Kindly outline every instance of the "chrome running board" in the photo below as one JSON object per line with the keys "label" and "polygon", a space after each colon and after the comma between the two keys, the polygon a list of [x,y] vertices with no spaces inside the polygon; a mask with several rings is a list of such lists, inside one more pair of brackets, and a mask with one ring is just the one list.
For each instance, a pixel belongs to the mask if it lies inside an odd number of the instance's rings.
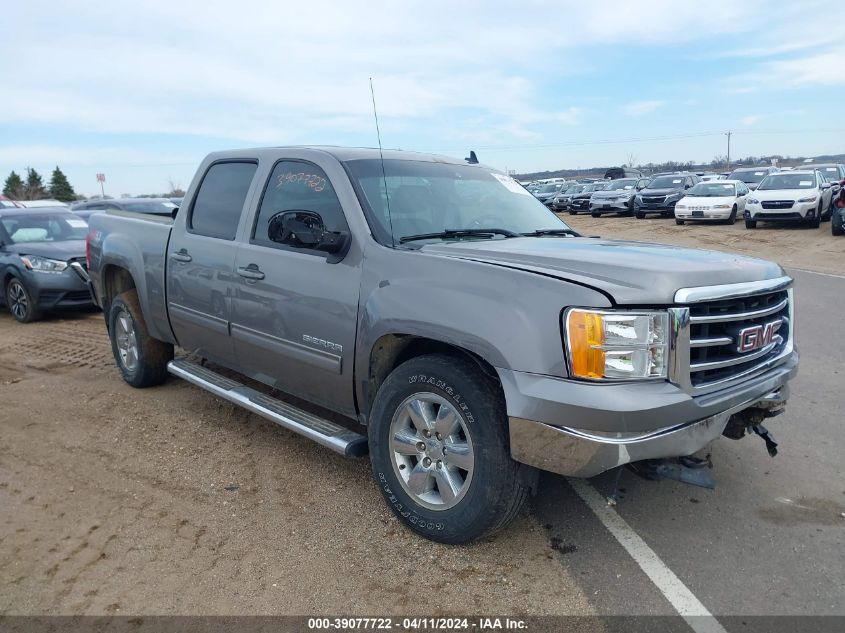
{"label": "chrome running board", "polygon": [[308,438],[340,454],[349,457],[359,457],[367,454],[368,448],[366,437],[332,422],[309,413],[275,398],[269,396],[200,365],[184,360],[173,360],[168,363],[167,368],[170,373],[204,389],[213,394],[274,422],[285,428]]}

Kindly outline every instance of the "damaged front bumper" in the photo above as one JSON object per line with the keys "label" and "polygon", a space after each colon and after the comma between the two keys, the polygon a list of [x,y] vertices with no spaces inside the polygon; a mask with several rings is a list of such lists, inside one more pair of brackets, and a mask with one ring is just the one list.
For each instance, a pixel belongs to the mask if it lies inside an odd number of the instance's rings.
{"label": "damaged front bumper", "polygon": [[[632,397],[640,401],[615,402],[614,387],[599,386],[599,400],[606,405],[585,414],[586,401],[576,405],[572,402],[540,403],[534,398],[546,391],[541,383],[529,383],[530,389],[518,389],[520,380],[502,381],[506,391],[517,389],[522,397],[511,400],[517,404],[512,408],[509,403],[509,428],[511,455],[515,460],[549,472],[578,477],[591,477],[621,465],[642,460],[680,457],[694,454],[722,435],[728,426],[737,427],[747,422],[774,416],[781,412],[789,396],[788,382],[797,372],[798,357],[795,352],[788,362],[745,384],[721,394],[711,394],[701,399],[692,399],[662,387],[650,394],[646,388],[638,394],[623,391],[619,398]],[[666,421],[677,413],[673,423],[648,425],[647,419]],[[691,412],[697,410],[706,415],[689,420]],[[629,429],[622,431],[610,430],[610,426]],[[579,425],[579,421],[593,428],[587,429]]]}

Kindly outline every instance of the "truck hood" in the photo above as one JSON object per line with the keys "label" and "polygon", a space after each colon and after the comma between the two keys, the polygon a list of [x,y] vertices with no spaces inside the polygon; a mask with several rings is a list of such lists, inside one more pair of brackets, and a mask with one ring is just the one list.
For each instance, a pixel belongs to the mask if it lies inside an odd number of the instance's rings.
{"label": "truck hood", "polygon": [[582,238],[539,237],[430,244],[422,247],[420,251],[432,255],[470,260],[554,277],[592,287],[609,294],[616,303],[622,305],[664,305],[674,303],[674,293],[680,288],[756,281],[783,276],[783,270],[773,262],[733,254],[650,243]]}
{"label": "truck hood", "polygon": [[34,255],[57,260],[64,261],[85,256],[85,240],[67,240],[69,241],[49,242],[24,242],[6,245],[6,252],[22,255]]}

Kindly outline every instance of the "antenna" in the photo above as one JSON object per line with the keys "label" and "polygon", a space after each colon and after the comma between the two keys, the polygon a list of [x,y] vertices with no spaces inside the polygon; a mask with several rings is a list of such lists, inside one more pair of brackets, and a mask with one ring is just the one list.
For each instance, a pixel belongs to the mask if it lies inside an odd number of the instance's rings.
{"label": "antenna", "polygon": [[388,218],[388,223],[389,221],[392,246],[396,246],[392,222],[392,218],[390,210],[389,195],[388,191],[381,139],[374,93],[372,76],[369,79],[375,122],[377,133],[378,142],[385,194]]}

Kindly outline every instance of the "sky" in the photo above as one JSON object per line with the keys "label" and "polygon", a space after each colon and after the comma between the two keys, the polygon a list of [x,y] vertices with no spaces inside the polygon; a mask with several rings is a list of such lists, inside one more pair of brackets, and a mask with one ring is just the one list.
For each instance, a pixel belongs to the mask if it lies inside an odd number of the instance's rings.
{"label": "sky", "polygon": [[405,1],[331,2],[176,0],[85,2],[28,0],[5,7],[0,57],[0,178],[33,167],[47,180],[54,166],[60,166],[80,194],[99,194],[96,172],[106,173],[105,193],[113,196],[167,191],[171,184],[187,189],[199,161],[210,151],[240,147],[315,144],[376,147],[377,143],[369,81],[372,76],[383,146],[463,157],[473,148],[483,163],[520,172],[678,160],[708,161],[726,153],[730,129],[732,157],[773,154],[809,156],[845,152],[845,50],[839,0],[682,2],[658,0],[618,1]]}

